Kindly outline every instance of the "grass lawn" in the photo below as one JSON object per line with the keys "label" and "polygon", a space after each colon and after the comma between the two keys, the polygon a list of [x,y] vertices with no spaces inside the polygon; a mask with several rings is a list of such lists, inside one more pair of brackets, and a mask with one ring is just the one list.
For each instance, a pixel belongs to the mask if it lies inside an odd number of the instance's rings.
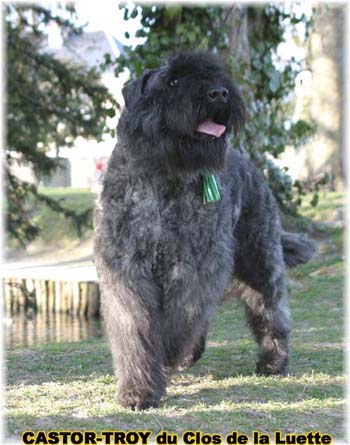
{"label": "grass lawn", "polygon": [[[64,217],[64,216],[49,208],[46,204],[31,200],[27,204],[28,210],[33,220],[40,230],[39,236],[28,246],[31,248],[37,248],[45,247],[49,245],[59,248],[64,248],[77,241],[77,229],[73,221]],[[58,201],[64,207],[75,211],[79,214],[89,209],[93,209],[95,197],[93,193],[88,189],[54,188],[43,188],[38,191]],[[82,227],[82,238],[87,239],[92,237],[92,212],[85,226]],[[14,250],[19,248],[15,240],[9,238],[7,245]]]}
{"label": "grass lawn", "polygon": [[[71,221],[67,220],[63,216],[52,210],[47,206],[41,203],[35,210],[35,217],[41,231],[39,241],[43,243],[62,243],[73,240],[77,237],[77,233],[76,229]],[[65,207],[80,213],[84,212],[85,210],[93,208],[94,202],[94,196],[89,189],[54,188],[52,189],[47,188],[40,191],[52,198],[57,200]],[[84,230],[87,235],[91,235],[92,221],[87,229]]]}
{"label": "grass lawn", "polygon": [[[7,353],[6,419],[9,436],[19,438],[22,430],[151,430],[155,433],[161,430],[180,433],[186,430],[200,430],[204,432],[226,434],[233,430],[251,435],[254,430],[270,433],[277,429],[287,432],[302,433],[318,430],[339,439],[344,438],[345,381],[344,360],[344,263],[341,250],[341,236],[330,227],[318,235],[322,241],[322,251],[318,258],[289,272],[291,293],[290,300],[293,322],[290,375],[284,378],[263,378],[254,376],[256,346],[245,323],[241,304],[236,301],[227,301],[219,306],[211,327],[207,349],[201,360],[192,368],[171,378],[167,394],[160,408],[136,413],[121,408],[114,399],[115,384],[108,346],[104,338],[68,344],[55,344]],[[333,208],[342,206],[338,201],[328,204]],[[302,210],[307,214],[308,206]]]}
{"label": "grass lawn", "polygon": [[[89,243],[92,238],[92,212],[88,213],[87,224],[81,227],[82,232],[82,236],[78,238],[77,228],[73,221],[54,211],[44,204],[31,200],[27,205],[33,219],[40,231],[38,237],[28,245],[25,251],[14,239],[10,238],[7,240],[8,256],[13,256],[18,259],[22,260],[32,253],[36,253],[42,257],[46,251],[54,258],[67,255],[67,251],[76,249],[78,250],[82,243]],[[89,189],[55,188],[42,188],[40,192],[60,202],[63,207],[73,210],[80,214],[88,210],[92,210],[94,206],[95,196]]]}

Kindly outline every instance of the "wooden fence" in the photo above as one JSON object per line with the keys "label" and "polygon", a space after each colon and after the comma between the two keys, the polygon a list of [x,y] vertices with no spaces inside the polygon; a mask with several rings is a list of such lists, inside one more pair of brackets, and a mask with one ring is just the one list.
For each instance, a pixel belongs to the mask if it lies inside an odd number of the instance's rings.
{"label": "wooden fence", "polygon": [[98,285],[96,281],[73,281],[27,278],[10,278],[8,277],[3,279],[3,291],[5,307],[5,312],[9,314],[13,314],[21,312],[39,312],[48,313],[55,312],[92,317],[99,316],[100,300],[100,295]]}

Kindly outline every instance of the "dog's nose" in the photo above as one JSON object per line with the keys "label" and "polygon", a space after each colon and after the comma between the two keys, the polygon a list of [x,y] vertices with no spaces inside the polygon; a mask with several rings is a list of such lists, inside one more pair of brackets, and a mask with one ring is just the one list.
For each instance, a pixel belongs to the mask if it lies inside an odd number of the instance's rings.
{"label": "dog's nose", "polygon": [[225,87],[219,86],[218,87],[214,87],[209,89],[207,94],[208,94],[209,99],[214,102],[227,102],[228,96],[229,96],[229,92]]}

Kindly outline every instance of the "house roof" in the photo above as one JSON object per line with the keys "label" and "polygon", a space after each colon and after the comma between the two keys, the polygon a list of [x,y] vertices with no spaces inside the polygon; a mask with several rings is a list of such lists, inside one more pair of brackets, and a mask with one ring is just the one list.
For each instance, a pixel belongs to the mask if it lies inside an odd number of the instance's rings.
{"label": "house roof", "polygon": [[59,48],[49,48],[50,52],[53,52],[59,59],[73,62],[91,68],[96,66],[104,62],[104,54],[110,54],[112,58],[117,57],[123,52],[123,46],[116,37],[103,31],[97,31],[95,32],[83,32],[82,34],[72,35],[64,40],[62,46]]}

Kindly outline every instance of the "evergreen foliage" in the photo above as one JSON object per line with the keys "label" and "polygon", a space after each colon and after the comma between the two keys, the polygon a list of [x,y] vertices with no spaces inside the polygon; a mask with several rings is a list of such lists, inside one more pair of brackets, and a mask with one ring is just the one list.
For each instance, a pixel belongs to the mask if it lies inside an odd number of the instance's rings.
{"label": "evergreen foliage", "polygon": [[[307,38],[312,21],[303,14],[299,15],[286,9],[283,5],[276,4],[262,7],[247,7],[248,21],[249,63],[236,59],[229,49],[230,41],[230,9],[213,5],[208,7],[198,7],[165,5],[123,6],[125,21],[139,17],[140,27],[135,36],[144,40],[134,47],[126,46],[125,53],[115,61],[106,58],[106,66],[116,62],[116,76],[125,68],[129,69],[132,77],[138,77],[145,68],[153,68],[159,66],[159,58],[181,50],[209,50],[224,54],[235,79],[242,90],[249,110],[249,118],[244,131],[234,142],[234,146],[244,152],[264,174],[283,211],[295,213],[306,190],[304,185],[298,181],[293,182],[286,170],[280,170],[273,161],[290,145],[297,147],[303,143],[313,134],[314,128],[304,120],[292,121],[293,91],[297,74],[305,67],[292,56],[287,63],[280,63],[277,53],[278,45],[284,41],[286,26],[295,30],[296,25],[303,25],[304,31],[303,40]],[[315,186],[317,191],[321,183]],[[126,38],[131,36],[126,32]]]}
{"label": "evergreen foliage", "polygon": [[58,165],[58,159],[48,156],[49,149],[55,149],[57,154],[62,146],[71,147],[78,136],[100,140],[107,131],[106,120],[108,116],[113,116],[116,103],[100,81],[100,75],[97,69],[87,69],[78,65],[58,60],[47,48],[47,26],[53,22],[57,24],[65,37],[82,31],[74,25],[72,18],[74,11],[71,7],[65,7],[60,15],[53,15],[50,10],[39,6],[31,6],[24,4],[6,4],[5,9],[7,56],[7,124],[6,157],[5,168],[7,203],[7,228],[10,236],[23,245],[36,237],[39,230],[28,210],[28,198],[43,201],[56,211],[62,212],[75,222],[79,233],[83,224],[89,220],[88,216],[67,209],[60,203],[38,192],[37,186],[25,182],[14,175],[13,168],[16,163],[30,165],[39,179],[53,171]]}

